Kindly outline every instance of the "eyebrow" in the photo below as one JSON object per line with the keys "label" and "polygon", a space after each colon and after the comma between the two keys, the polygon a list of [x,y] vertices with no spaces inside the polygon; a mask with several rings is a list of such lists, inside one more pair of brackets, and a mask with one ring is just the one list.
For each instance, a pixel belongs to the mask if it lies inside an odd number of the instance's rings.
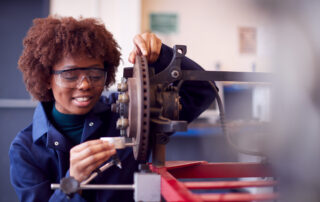
{"label": "eyebrow", "polygon": [[[84,66],[69,65],[65,65],[67,66],[63,66],[63,68],[80,68]],[[100,65],[102,64],[92,64],[94,65],[86,66],[87,68],[94,67],[104,67]]]}

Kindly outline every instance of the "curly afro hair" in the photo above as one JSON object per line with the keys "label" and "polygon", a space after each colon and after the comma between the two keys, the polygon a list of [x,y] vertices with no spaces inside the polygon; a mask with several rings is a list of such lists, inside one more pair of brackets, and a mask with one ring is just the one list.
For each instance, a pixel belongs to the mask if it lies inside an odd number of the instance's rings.
{"label": "curly afro hair", "polygon": [[38,18],[33,20],[33,25],[29,30],[23,42],[24,49],[18,61],[19,68],[22,72],[26,88],[37,101],[50,101],[54,100],[53,94],[51,89],[48,89],[48,81],[50,80],[52,68],[63,56],[67,55],[86,54],[89,58],[99,59],[104,62],[104,68],[107,69],[108,75],[105,86],[108,87],[115,82],[115,74],[120,61],[120,49],[112,34],[108,31],[102,23],[96,19],[90,18],[81,18],[78,20],[71,17],[64,17],[50,16],[46,18]]}

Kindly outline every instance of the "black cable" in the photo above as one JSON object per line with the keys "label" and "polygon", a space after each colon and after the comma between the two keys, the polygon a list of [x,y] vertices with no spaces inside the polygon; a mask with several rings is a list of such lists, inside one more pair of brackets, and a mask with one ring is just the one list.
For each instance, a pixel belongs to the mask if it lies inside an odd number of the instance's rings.
{"label": "black cable", "polygon": [[216,98],[219,109],[220,120],[223,133],[229,145],[235,150],[241,153],[248,154],[246,155],[262,156],[266,156],[262,153],[257,151],[253,151],[242,148],[241,149],[238,145],[234,144],[229,133],[227,131],[227,127],[226,127],[224,110],[222,102],[217,89],[213,82],[209,81],[209,82],[213,89],[216,95]]}

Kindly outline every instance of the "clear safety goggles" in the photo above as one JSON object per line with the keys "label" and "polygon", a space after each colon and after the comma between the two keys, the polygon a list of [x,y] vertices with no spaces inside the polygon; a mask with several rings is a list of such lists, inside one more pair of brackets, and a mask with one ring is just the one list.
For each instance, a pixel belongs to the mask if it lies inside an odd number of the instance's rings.
{"label": "clear safety goggles", "polygon": [[56,75],[54,76],[56,84],[60,86],[60,87],[71,88],[79,88],[85,78],[87,82],[89,82],[91,86],[96,87],[103,87],[105,84],[107,78],[107,74],[106,70],[101,68],[95,67],[78,67],[80,68],[76,68],[64,70],[54,70],[53,69],[52,74]]}

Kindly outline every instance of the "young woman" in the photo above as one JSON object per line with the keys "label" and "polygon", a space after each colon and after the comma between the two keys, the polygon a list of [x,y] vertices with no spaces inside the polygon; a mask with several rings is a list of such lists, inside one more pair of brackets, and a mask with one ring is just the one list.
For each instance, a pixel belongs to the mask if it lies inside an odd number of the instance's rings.
{"label": "young woman", "polygon": [[[20,132],[13,141],[9,153],[11,166],[10,170],[12,183],[20,200],[27,201],[133,201],[133,191],[100,190],[82,191],[71,196],[67,196],[60,190],[50,190],[50,183],[59,183],[61,179],[67,176],[71,176],[80,182],[84,180],[96,169],[117,152],[122,163],[123,169],[112,167],[98,176],[90,183],[107,184],[133,184],[133,173],[137,170],[138,164],[135,160],[131,148],[116,151],[113,145],[98,139],[102,137],[119,136],[119,131],[115,128],[118,116],[111,111],[111,103],[115,102],[114,93],[109,97],[100,96],[103,90],[115,82],[115,73],[120,60],[119,47],[112,35],[100,21],[90,18],[77,20],[71,17],[49,17],[41,19],[35,19],[33,24],[24,40],[24,49],[19,61],[19,69],[22,71],[26,87],[34,99],[38,100],[39,104],[35,110],[32,123]],[[181,119],[190,121],[197,117],[213,101],[214,96],[208,82],[185,82],[180,91],[182,110],[180,114]],[[166,46],[153,33],[146,33],[133,37],[134,48],[129,57],[129,61],[133,63],[137,54],[144,54],[158,73],[169,64],[172,57],[172,50]],[[182,69],[201,69],[198,65],[185,57],[182,62]]]}

